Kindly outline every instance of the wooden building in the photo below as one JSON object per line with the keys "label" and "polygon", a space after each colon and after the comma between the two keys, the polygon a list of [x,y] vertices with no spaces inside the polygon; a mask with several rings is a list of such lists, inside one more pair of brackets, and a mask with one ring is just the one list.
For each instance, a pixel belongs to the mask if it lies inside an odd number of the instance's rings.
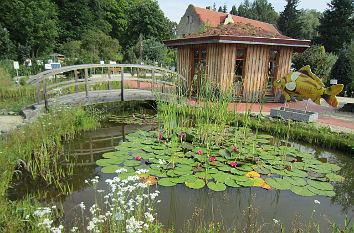
{"label": "wooden building", "polygon": [[213,11],[197,7],[190,5],[181,20],[177,28],[177,39],[165,41],[167,46],[177,49],[177,60],[178,72],[186,78],[190,96],[197,95],[201,85],[208,80],[216,87],[225,90],[232,90],[235,97],[249,102],[262,101],[275,101],[279,100],[279,96],[273,88],[273,81],[283,76],[290,72],[292,56],[294,52],[301,52],[310,46],[310,41],[304,40],[293,39],[283,35],[278,31],[274,25],[242,17]]}

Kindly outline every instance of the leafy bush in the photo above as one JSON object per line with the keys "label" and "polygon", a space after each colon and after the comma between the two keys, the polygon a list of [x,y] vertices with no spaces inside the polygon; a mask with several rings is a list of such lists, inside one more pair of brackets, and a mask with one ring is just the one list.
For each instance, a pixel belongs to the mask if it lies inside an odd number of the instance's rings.
{"label": "leafy bush", "polygon": [[345,86],[345,90],[349,92],[349,91],[353,90],[354,80],[354,41],[352,41],[350,45],[345,47],[340,51],[338,60],[337,61],[333,67],[331,74],[331,78],[333,79],[337,79],[339,83],[344,84]]}
{"label": "leafy bush", "polygon": [[293,66],[296,70],[300,69],[304,66],[309,65],[314,73],[320,77],[325,84],[328,81],[330,76],[331,70],[337,59],[337,56],[331,53],[326,52],[324,46],[314,45],[309,48],[304,52],[295,54],[293,58]]}

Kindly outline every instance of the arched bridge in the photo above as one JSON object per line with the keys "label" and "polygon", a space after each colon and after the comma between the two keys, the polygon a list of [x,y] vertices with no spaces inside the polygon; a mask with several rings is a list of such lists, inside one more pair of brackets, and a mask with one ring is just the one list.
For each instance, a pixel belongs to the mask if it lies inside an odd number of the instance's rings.
{"label": "arched bridge", "polygon": [[169,94],[178,92],[182,90],[186,83],[185,79],[178,73],[159,67],[145,65],[129,64],[86,64],[82,65],[68,66],[57,69],[48,70],[31,77],[28,81],[28,83],[36,86],[36,103],[33,108],[48,108],[53,105],[59,104],[86,105],[109,102],[132,100],[156,100],[157,93],[162,98]]}

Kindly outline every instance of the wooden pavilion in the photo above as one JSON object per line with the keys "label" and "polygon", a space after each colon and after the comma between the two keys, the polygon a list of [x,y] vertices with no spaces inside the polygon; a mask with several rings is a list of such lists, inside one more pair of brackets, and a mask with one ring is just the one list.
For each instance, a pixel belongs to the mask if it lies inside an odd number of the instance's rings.
{"label": "wooden pavilion", "polygon": [[273,81],[283,76],[290,72],[293,52],[301,52],[310,46],[310,40],[303,40],[293,39],[283,35],[278,31],[274,25],[242,17],[213,11],[197,7],[190,5],[181,20],[178,26],[177,39],[165,41],[167,46],[177,49],[177,66],[178,72],[188,80],[187,84],[190,96],[197,95],[201,85],[208,79],[215,86],[223,90],[232,90],[235,98],[249,102],[262,101],[279,101],[280,95],[273,89]]}

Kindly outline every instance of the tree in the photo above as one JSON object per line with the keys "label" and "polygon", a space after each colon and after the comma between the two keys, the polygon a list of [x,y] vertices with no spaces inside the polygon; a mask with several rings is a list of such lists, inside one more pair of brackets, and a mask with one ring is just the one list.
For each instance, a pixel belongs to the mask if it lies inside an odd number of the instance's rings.
{"label": "tree", "polygon": [[254,19],[261,21],[266,22],[273,24],[276,24],[277,20],[279,16],[277,12],[274,9],[271,3],[267,3],[269,2],[266,0],[256,0],[252,3],[251,8],[251,10],[253,18]]}
{"label": "tree", "polygon": [[345,43],[349,44],[354,37],[354,4],[353,0],[332,0],[330,4],[328,4],[329,8],[323,14],[320,20],[320,25],[318,29],[320,35],[317,41],[325,46],[327,50],[333,52],[339,52]]}
{"label": "tree", "polygon": [[337,61],[333,67],[331,74],[331,79],[337,79],[339,83],[344,84],[345,86],[345,90],[350,91],[351,91],[350,84],[354,85],[354,40],[353,40],[350,45],[346,46],[339,52],[339,56]]}
{"label": "tree", "polygon": [[300,13],[299,20],[301,22],[301,26],[298,37],[302,39],[306,39],[311,40],[317,37],[318,37],[318,33],[317,29],[320,23],[321,12],[319,12],[315,10],[306,10],[302,9]]}
{"label": "tree", "polygon": [[15,57],[15,47],[13,43],[10,38],[10,35],[8,31],[5,27],[4,28],[0,22],[0,59],[14,59]]}
{"label": "tree", "polygon": [[215,12],[216,10],[216,3],[214,1],[213,8],[212,8]]}
{"label": "tree", "polygon": [[223,12],[223,8],[220,6],[218,10],[218,12]]}
{"label": "tree", "polygon": [[0,21],[10,34],[10,39],[18,46],[18,50],[24,52],[22,59],[30,57],[36,57],[54,50],[59,33],[57,11],[55,4],[50,0],[2,0],[0,4]]}
{"label": "tree", "polygon": [[227,5],[224,5],[222,11],[223,13],[227,13]]}
{"label": "tree", "polygon": [[248,1],[250,0],[246,0],[242,3],[241,3],[238,9],[238,15],[241,16],[248,18],[257,20],[274,24],[276,23],[278,18],[278,14],[274,9],[271,3],[270,3],[266,0],[255,0],[252,4]]}
{"label": "tree", "polygon": [[249,1],[250,0],[245,0],[244,2],[240,4],[238,8],[238,12],[239,16],[245,17],[248,18],[252,18],[254,17],[252,12],[251,11],[251,5]]}
{"label": "tree", "polygon": [[130,47],[136,44],[141,33],[145,39],[155,38],[159,41],[173,37],[173,29],[172,29],[175,25],[165,17],[157,2],[153,0],[138,0],[130,6],[127,12],[128,20],[127,29],[124,36],[124,40],[120,40],[124,48]]}
{"label": "tree", "polygon": [[289,37],[298,38],[299,36],[299,30],[301,27],[300,15],[300,11],[297,8],[299,0],[285,0],[287,1],[287,5],[285,7],[284,11],[281,12],[280,15],[278,22],[278,27],[283,34],[289,36]]}
{"label": "tree", "polygon": [[231,10],[230,13],[230,14],[235,15],[239,14],[237,13],[237,9],[235,5],[233,5]]}
{"label": "tree", "polygon": [[324,83],[326,83],[329,79],[332,68],[335,63],[337,59],[337,56],[331,53],[326,52],[324,47],[322,46],[314,45],[309,48],[304,52],[302,53],[294,54],[293,61],[292,59],[293,64],[293,68],[297,70],[301,69],[303,66],[310,65],[311,68],[313,72],[321,78]]}

